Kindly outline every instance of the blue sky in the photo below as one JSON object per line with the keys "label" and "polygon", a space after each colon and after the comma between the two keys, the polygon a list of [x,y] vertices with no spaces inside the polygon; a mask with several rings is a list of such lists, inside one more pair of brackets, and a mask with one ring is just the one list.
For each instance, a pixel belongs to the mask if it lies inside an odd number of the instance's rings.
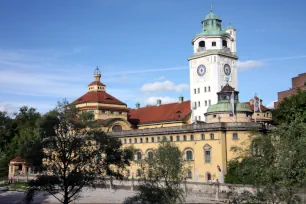
{"label": "blue sky", "polygon": [[43,113],[56,106],[56,102],[65,98],[72,101],[86,92],[87,86],[93,79],[93,72],[98,64],[102,72],[102,82],[106,84],[109,93],[133,107],[138,100],[142,105],[153,103],[158,98],[162,98],[164,103],[178,100],[177,96],[182,95],[189,100],[189,74],[187,58],[191,56],[193,51],[191,41],[195,34],[201,31],[201,22],[209,11],[209,6],[213,4],[213,10],[223,21],[224,28],[231,23],[237,30],[237,53],[240,62],[239,81],[240,101],[248,101],[256,91],[267,105],[277,99],[277,92],[291,87],[291,78],[306,71],[306,24],[305,17],[306,1],[272,0],[268,1],[224,0],[212,1],[194,0],[190,1],[182,0],[99,0],[41,1],[33,0],[21,1],[1,0],[0,10],[0,110],[14,111],[23,105],[33,106]]}

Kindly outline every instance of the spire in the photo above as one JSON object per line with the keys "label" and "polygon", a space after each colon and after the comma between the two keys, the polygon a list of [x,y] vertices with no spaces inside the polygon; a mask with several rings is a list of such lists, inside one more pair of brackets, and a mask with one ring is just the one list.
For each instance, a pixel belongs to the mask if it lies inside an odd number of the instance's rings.
{"label": "spire", "polygon": [[100,82],[101,74],[101,72],[98,66],[97,67],[94,71],[94,75],[95,81],[96,81]]}

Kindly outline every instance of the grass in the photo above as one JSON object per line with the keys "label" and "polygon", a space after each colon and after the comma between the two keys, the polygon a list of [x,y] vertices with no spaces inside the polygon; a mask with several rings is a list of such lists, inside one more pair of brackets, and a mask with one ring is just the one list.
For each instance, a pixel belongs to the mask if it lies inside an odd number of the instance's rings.
{"label": "grass", "polygon": [[26,191],[28,186],[28,183],[26,182],[18,182],[12,183],[4,182],[6,183],[2,183],[1,182],[0,187],[7,187],[10,188],[8,189],[12,191],[21,190]]}

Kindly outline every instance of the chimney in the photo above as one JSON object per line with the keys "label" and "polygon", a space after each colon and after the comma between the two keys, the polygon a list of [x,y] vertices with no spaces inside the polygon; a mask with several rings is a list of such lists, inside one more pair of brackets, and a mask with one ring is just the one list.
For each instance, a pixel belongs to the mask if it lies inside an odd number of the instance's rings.
{"label": "chimney", "polygon": [[184,97],[182,96],[177,97],[179,98],[179,103],[182,103],[184,101]]}
{"label": "chimney", "polygon": [[139,109],[140,107],[140,103],[138,101],[136,104],[136,109]]}
{"label": "chimney", "polygon": [[162,102],[161,99],[158,99],[157,102],[157,106],[160,106]]}

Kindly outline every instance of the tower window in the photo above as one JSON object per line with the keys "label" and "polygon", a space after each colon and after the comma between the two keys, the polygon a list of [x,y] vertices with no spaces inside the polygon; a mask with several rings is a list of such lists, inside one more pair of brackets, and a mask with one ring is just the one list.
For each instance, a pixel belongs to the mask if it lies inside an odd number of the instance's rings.
{"label": "tower window", "polygon": [[210,99],[208,104],[209,104],[210,107],[211,103],[211,101]]}
{"label": "tower window", "polygon": [[207,87],[204,87],[204,92],[207,92]]}
{"label": "tower window", "polygon": [[140,138],[140,143],[143,143],[143,138]]}
{"label": "tower window", "polygon": [[212,91],[211,90],[209,85],[208,88],[208,92]]}
{"label": "tower window", "polygon": [[207,100],[205,100],[205,106],[207,106]]}
{"label": "tower window", "polygon": [[200,41],[199,43],[199,47],[205,47],[205,41]]}
{"label": "tower window", "polygon": [[216,42],[212,42],[212,46],[215,47],[216,46]]}
{"label": "tower window", "polygon": [[200,88],[198,88],[198,93],[200,93]]}
{"label": "tower window", "polygon": [[226,40],[222,40],[222,45],[223,47],[227,47],[227,41]]}

